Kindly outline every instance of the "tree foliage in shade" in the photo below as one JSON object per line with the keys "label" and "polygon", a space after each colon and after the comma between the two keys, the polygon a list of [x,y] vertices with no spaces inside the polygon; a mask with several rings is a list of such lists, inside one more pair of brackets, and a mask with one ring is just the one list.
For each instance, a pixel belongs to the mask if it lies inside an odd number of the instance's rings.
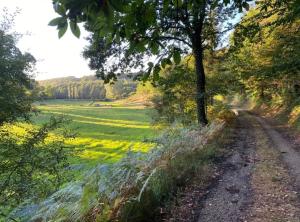
{"label": "tree foliage in shade", "polygon": [[[58,189],[66,180],[66,171],[69,164],[68,159],[71,153],[65,144],[65,140],[72,135],[66,131],[63,127],[67,120],[62,117],[56,118],[52,117],[49,122],[40,127],[34,127],[27,125],[6,123],[0,127],[0,219],[14,207],[26,200],[36,201],[40,198],[44,198]],[[61,135],[54,139],[52,134],[54,130]]]}
{"label": "tree foliage in shade", "polygon": [[[278,2],[279,6],[270,11],[262,11],[261,4],[258,4],[256,8],[252,10],[244,17],[234,33],[230,53],[229,65],[233,73],[236,74],[247,90],[251,94],[265,102],[270,102],[274,99],[280,98],[281,103],[289,104],[294,102],[299,97],[300,75],[300,34],[299,30],[300,24],[300,14],[295,13],[298,5],[298,11],[300,6],[295,3],[298,1],[283,1]],[[256,28],[252,28],[254,24]]]}
{"label": "tree foliage in shade", "polygon": [[[183,59],[180,65],[176,65],[168,66],[160,72],[160,77],[156,85],[159,92],[159,94],[153,98],[154,109],[155,111],[152,116],[155,123],[170,125],[176,122],[186,126],[192,124],[196,119],[196,104],[194,99],[196,94],[196,87],[190,82],[195,82],[196,78],[194,74],[195,70],[194,61],[195,59],[191,54]],[[217,95],[228,95],[237,89],[236,83],[238,83],[234,75],[228,70],[228,66],[226,58],[228,54],[226,48],[213,51],[207,50],[204,53],[205,57],[204,64],[204,68],[206,73],[207,81],[206,106],[214,106],[214,97]]]}
{"label": "tree foliage in shade", "polygon": [[[250,8],[246,0],[215,0],[211,1],[207,0],[168,0],[146,1],[133,0],[129,1],[114,0],[100,1],[88,1],[54,0],[54,7],[57,13],[61,15],[61,22],[57,24],[58,29],[62,30],[67,22],[72,23],[85,22],[87,29],[93,33],[90,42],[90,47],[86,49],[85,56],[91,58],[91,67],[96,70],[98,75],[108,81],[116,77],[117,70],[121,74],[132,68],[140,69],[146,71],[142,78],[145,80],[151,78],[155,81],[159,75],[159,71],[167,65],[173,62],[179,65],[182,55],[193,52],[195,58],[197,95],[196,97],[198,122],[205,125],[207,121],[205,109],[205,75],[203,65],[203,52],[205,48],[209,48],[213,49],[217,46],[219,37],[224,31],[225,20],[233,15],[236,9]],[[155,56],[154,62],[149,62],[145,65],[147,58]],[[52,20],[51,25],[55,25]]]}
{"label": "tree foliage in shade", "polygon": [[0,125],[4,122],[17,120],[15,119],[20,118],[28,118],[30,112],[32,108],[31,104],[33,101],[32,93],[30,90],[32,89],[33,83],[31,79],[31,72],[35,64],[35,60],[33,56],[28,53],[23,53],[17,48],[16,43],[16,37],[11,34],[7,34],[5,30],[0,30],[0,108]]}

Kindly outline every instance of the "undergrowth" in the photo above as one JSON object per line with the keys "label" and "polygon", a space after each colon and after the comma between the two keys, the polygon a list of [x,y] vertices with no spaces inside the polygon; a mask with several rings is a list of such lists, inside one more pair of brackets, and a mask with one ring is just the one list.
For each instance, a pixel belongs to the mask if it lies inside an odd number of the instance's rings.
{"label": "undergrowth", "polygon": [[114,164],[108,165],[99,165],[87,173],[82,181],[72,182],[62,189],[41,203],[25,204],[16,209],[10,216],[25,221],[128,221],[132,222],[137,221],[151,221],[156,212],[153,209],[169,199],[179,186],[183,186],[203,164],[201,163],[208,163],[214,159],[216,155],[216,150],[205,146],[207,142],[216,136],[224,127],[224,122],[214,122],[209,125],[200,129],[199,126],[184,128],[173,127],[169,129],[154,141],[157,145],[148,153],[129,152],[122,160]]}
{"label": "undergrowth", "polygon": [[267,115],[268,116],[276,119],[282,123],[287,124],[291,127],[299,131],[300,131],[300,98],[287,101],[280,97],[266,102],[261,102],[256,105],[254,109]]}
{"label": "undergrowth", "polygon": [[184,177],[183,184],[180,184],[176,189],[176,191],[170,199],[158,208],[158,214],[154,221],[196,221],[198,216],[195,212],[201,207],[201,201],[205,192],[198,192],[201,191],[205,191],[216,181],[219,169],[219,163],[223,162],[226,157],[231,154],[230,149],[227,149],[233,141],[233,131],[235,127],[235,120],[230,125],[230,127],[224,127],[221,132],[205,145],[205,149],[195,152],[193,156],[187,157],[185,160],[186,164],[193,163],[195,167]]}

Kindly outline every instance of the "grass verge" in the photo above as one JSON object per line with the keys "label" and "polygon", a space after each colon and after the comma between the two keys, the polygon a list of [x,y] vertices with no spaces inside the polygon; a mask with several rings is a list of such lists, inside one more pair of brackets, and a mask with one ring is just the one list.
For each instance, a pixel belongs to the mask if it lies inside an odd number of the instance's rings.
{"label": "grass verge", "polygon": [[165,203],[162,207],[158,208],[157,221],[196,221],[199,215],[199,211],[201,207],[201,202],[205,197],[209,188],[214,185],[215,181],[219,177],[221,169],[220,168],[220,164],[231,154],[230,145],[234,140],[235,121],[227,124],[222,131],[218,133],[215,138],[206,144],[204,150],[208,151],[211,154],[206,155],[200,152],[195,154],[194,159],[186,159],[187,164],[193,160],[196,166],[190,174],[184,179],[184,183],[178,186],[171,199]]}
{"label": "grass verge", "polygon": [[212,162],[217,156],[216,150],[206,145],[210,141],[215,138],[224,129],[224,123],[220,122],[215,122],[201,129],[199,127],[183,128],[173,128],[169,129],[153,142],[158,145],[148,153],[129,152],[122,160],[114,164],[104,165],[99,165],[89,172],[82,181],[73,182],[41,203],[26,205],[14,211],[14,216],[24,221],[32,220],[37,221],[131,221],[152,221],[157,212],[153,210],[165,202],[169,200],[179,187],[187,183],[201,167]]}

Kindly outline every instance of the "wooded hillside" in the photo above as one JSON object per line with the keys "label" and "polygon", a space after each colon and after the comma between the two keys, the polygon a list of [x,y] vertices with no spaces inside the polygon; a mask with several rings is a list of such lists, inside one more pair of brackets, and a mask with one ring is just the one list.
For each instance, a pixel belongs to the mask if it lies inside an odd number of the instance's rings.
{"label": "wooded hillside", "polygon": [[40,98],[45,99],[96,99],[100,100],[109,99],[119,99],[127,97],[136,91],[137,83],[131,80],[127,79],[121,79],[112,84],[104,84],[104,81],[98,79],[94,76],[86,76],[81,78],[77,78],[73,76],[69,76],[71,77],[58,78],[40,81],[38,82],[40,87]]}

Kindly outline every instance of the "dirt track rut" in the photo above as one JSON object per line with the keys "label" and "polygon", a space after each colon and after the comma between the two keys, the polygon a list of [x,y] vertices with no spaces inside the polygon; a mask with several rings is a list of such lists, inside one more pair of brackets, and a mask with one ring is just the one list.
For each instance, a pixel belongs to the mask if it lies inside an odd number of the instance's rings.
{"label": "dirt track rut", "polygon": [[265,120],[261,118],[256,116],[256,119],[260,124],[268,135],[271,141],[273,146],[277,148],[282,154],[282,158],[285,163],[288,167],[292,176],[294,177],[295,183],[295,184],[298,188],[300,191],[300,153],[296,151],[293,147],[294,145],[290,144],[292,143],[286,139],[278,132],[269,125]]}
{"label": "dirt track rut", "polygon": [[299,193],[295,192],[300,189],[300,154],[294,150],[290,142],[268,124],[264,119],[250,114],[244,111],[239,111],[236,135],[236,139],[232,148],[233,154],[224,164],[225,172],[220,178],[216,186],[212,188],[206,198],[202,203],[198,222],[222,222],[259,221],[265,222],[282,221],[300,222],[299,206]]}

